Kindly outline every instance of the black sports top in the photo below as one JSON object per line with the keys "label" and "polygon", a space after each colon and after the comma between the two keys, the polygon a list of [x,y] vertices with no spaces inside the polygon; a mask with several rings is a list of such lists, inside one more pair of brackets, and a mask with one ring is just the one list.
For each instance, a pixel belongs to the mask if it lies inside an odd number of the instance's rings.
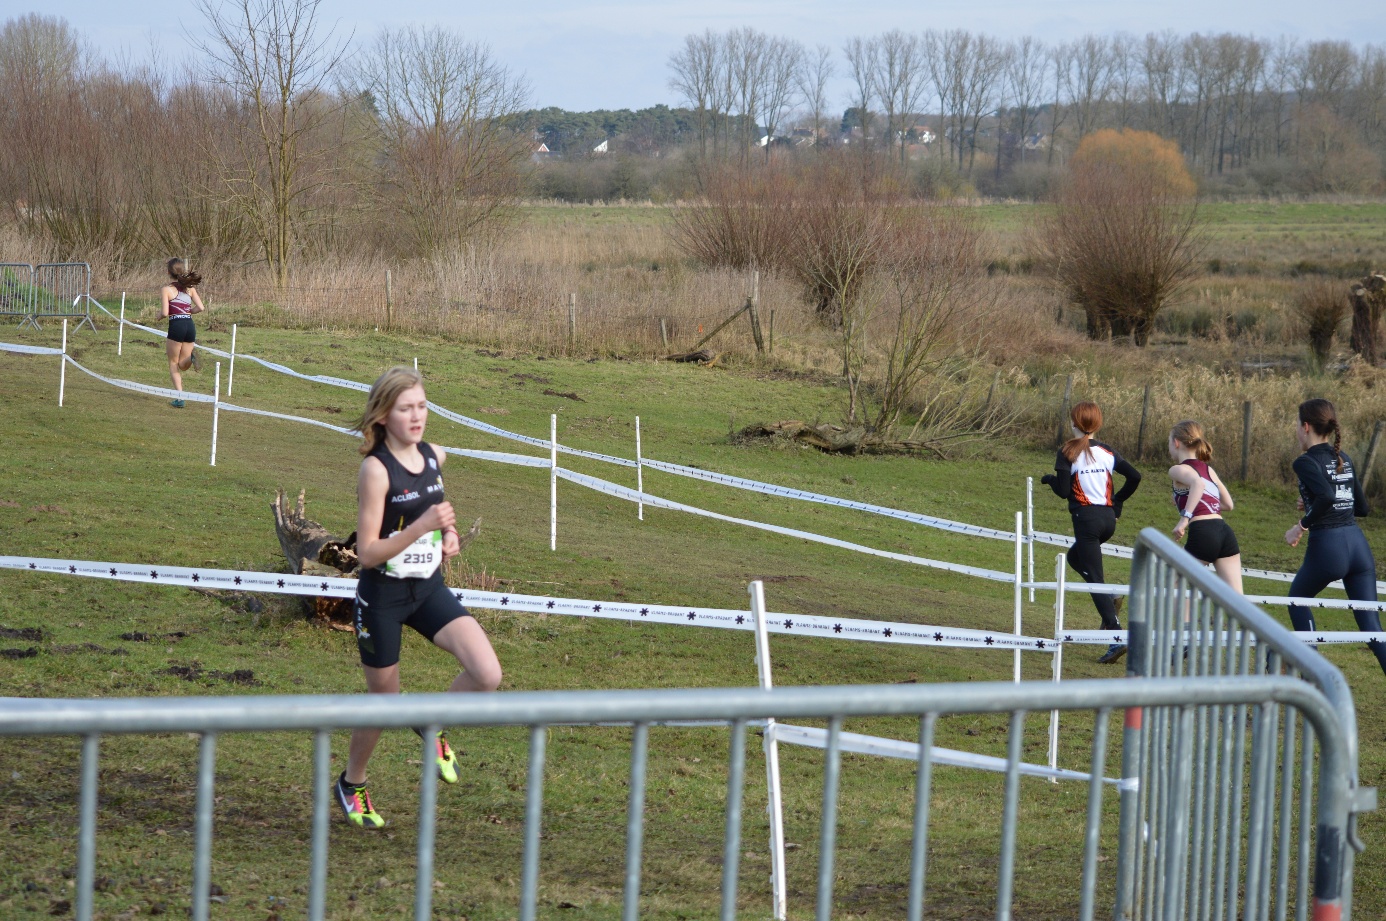
{"label": "black sports top", "polygon": [[1344,466],[1341,473],[1337,471],[1337,459],[1330,445],[1323,443],[1312,447],[1293,462],[1293,469],[1298,478],[1298,487],[1304,503],[1304,514],[1300,522],[1301,526],[1311,531],[1338,528],[1355,524],[1355,518],[1369,515],[1370,508],[1363,494],[1351,461],[1345,452],[1339,452]]}
{"label": "black sports top", "polygon": [[386,538],[406,528],[420,517],[429,507],[444,501],[444,486],[434,450],[429,444],[420,441],[418,448],[425,461],[422,472],[415,474],[406,469],[382,441],[369,455],[381,461],[390,477],[379,537]]}

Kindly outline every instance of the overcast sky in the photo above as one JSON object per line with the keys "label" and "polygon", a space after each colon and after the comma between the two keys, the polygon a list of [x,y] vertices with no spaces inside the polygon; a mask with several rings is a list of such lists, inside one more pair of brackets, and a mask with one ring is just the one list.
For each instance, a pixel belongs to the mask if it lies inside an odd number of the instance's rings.
{"label": "overcast sky", "polygon": [[[871,36],[895,27],[908,31],[961,28],[1009,39],[1030,33],[1046,41],[1068,40],[1089,32],[1219,32],[1386,44],[1386,17],[1382,0],[1219,0],[1051,0],[1039,3],[1016,0],[739,0],[650,0],[594,0],[588,4],[545,0],[476,3],[471,0],[413,0],[391,3],[378,0],[323,0],[322,17],[361,44],[385,25],[441,25],[489,44],[498,59],[527,77],[536,107],[557,106],[573,110],[641,107],[678,101],[668,87],[667,59],[689,33],[745,26],[838,50],[847,36]],[[0,0],[0,20],[33,11],[65,17],[94,47],[110,56],[145,62],[155,52],[177,58],[186,54],[187,32],[201,33],[203,24],[194,4],[181,0]],[[846,84],[839,86],[838,103],[846,107]]]}

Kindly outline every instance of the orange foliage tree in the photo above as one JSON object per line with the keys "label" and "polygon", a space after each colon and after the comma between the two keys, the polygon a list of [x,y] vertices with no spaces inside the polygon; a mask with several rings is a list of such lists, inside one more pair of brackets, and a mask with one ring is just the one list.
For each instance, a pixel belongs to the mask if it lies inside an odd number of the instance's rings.
{"label": "orange foliage tree", "polygon": [[1089,335],[1094,338],[1129,337],[1138,347],[1147,344],[1158,314],[1194,279],[1206,241],[1196,199],[1196,187],[1175,144],[1150,132],[1102,130],[1086,137],[1070,160],[1068,176],[1056,193],[1053,212],[1042,222],[1035,240],[1039,255],[1071,302],[1085,310]]}

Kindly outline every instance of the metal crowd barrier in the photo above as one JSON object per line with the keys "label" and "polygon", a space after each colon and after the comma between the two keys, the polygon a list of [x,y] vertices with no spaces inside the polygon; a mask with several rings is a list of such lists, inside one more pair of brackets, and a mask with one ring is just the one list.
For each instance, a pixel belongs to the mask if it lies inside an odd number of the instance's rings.
{"label": "metal crowd barrier", "polygon": [[91,270],[88,263],[52,263],[36,265],[33,270],[33,300],[30,315],[25,321],[40,329],[37,319],[41,317],[68,318],[81,318],[73,332],[80,330],[84,324],[96,329],[91,313],[92,299],[90,293]]}
{"label": "metal crowd barrier", "polygon": [[1191,687],[1210,682],[1284,674],[1315,690],[1332,710],[1336,739],[1331,742],[1306,714],[1269,699],[1253,704],[1203,700],[1178,708],[1128,712],[1123,745],[1123,776],[1140,778],[1139,787],[1122,792],[1117,918],[1215,919],[1286,920],[1336,921],[1350,917],[1354,853],[1364,848],[1356,833],[1356,815],[1375,808],[1376,791],[1357,784],[1357,730],[1352,695],[1340,671],[1274,619],[1244,599],[1154,527],[1142,530],[1135,552],[1130,596],[1128,676],[1135,679],[1178,679]]}
{"label": "metal crowd barrier", "polygon": [[22,317],[20,328],[29,325],[37,326],[32,317],[34,296],[34,267],[27,263],[0,263],[0,315]]}
{"label": "metal crowd barrier", "polygon": [[[418,727],[427,735],[441,727],[528,726],[530,738],[518,917],[533,921],[538,903],[546,727],[562,724],[631,724],[632,738],[622,919],[632,921],[639,916],[649,726],[668,721],[717,721],[731,727],[720,918],[731,921],[737,917],[746,731],[751,720],[824,718],[828,721],[815,916],[824,921],[832,915],[842,724],[847,717],[918,716],[921,754],[917,768],[907,917],[921,919],[925,896],[933,770],[929,755],[938,717],[954,714],[1010,713],[1003,805],[997,819],[1001,832],[995,916],[1001,921],[1011,918],[1016,863],[1023,733],[1026,714],[1054,709],[1092,711],[1094,728],[1080,880],[1080,921],[1090,921],[1095,915],[1109,726],[1117,708],[1141,708],[1173,728],[1171,742],[1183,752],[1193,746],[1191,712],[1203,708],[1284,708],[1311,726],[1320,751],[1320,845],[1346,831],[1345,803],[1349,780],[1348,741],[1328,700],[1307,682],[1273,674],[1179,682],[1157,679],[879,686],[561,692],[449,695],[63,700],[8,701],[0,711],[0,735],[75,735],[83,738],[75,890],[76,918],[92,918],[100,740],[107,733],[199,733],[202,738],[197,772],[191,916],[197,921],[208,918],[217,744],[223,734],[272,730],[316,732],[308,918],[324,918],[331,788],[330,731],[357,727]],[[422,757],[415,905],[416,921],[431,919],[438,776],[425,746]],[[1158,916],[1177,921],[1182,917],[1167,899]],[[1265,886],[1267,879],[1247,873],[1246,884]],[[1267,807],[1264,796],[1252,809]]]}

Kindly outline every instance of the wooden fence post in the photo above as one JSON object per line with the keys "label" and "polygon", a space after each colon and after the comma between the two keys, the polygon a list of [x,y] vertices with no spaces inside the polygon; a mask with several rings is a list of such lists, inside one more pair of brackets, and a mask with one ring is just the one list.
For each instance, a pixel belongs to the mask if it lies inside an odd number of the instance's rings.
{"label": "wooden fence post", "polygon": [[775,312],[773,308],[769,311],[768,345],[768,352],[773,356],[774,334],[774,320]]}
{"label": "wooden fence post", "polygon": [[746,308],[749,314],[753,338],[758,353],[764,354],[765,348],[757,307],[759,282],[759,272],[755,271],[754,276],[752,294],[748,297]]}
{"label": "wooden fence post", "polygon": [[1144,389],[1143,403],[1141,417],[1139,426],[1137,448],[1135,456],[1138,460],[1144,457],[1145,438],[1150,407],[1151,399],[1151,385],[1147,384]]}
{"label": "wooden fence post", "polygon": [[575,349],[576,329],[575,300],[575,293],[570,293],[569,297],[568,312],[568,351],[570,355],[574,353]]}
{"label": "wooden fence post", "polygon": [[1383,431],[1386,427],[1386,421],[1379,421],[1375,424],[1360,476],[1361,488],[1365,491],[1372,477],[1376,459]]}
{"label": "wooden fence post", "polygon": [[668,333],[666,319],[662,316],[659,320],[660,334],[663,347],[666,351],[669,347]]}
{"label": "wooden fence post", "polygon": [[1056,436],[1056,444],[1061,445],[1068,440],[1066,426],[1069,422],[1069,402],[1071,398],[1073,381],[1073,377],[1070,373],[1066,379],[1065,389],[1060,403]]}
{"label": "wooden fence post", "polygon": [[1241,481],[1247,482],[1249,474],[1249,470],[1253,409],[1252,401],[1243,401],[1243,431],[1241,451]]}
{"label": "wooden fence post", "polygon": [[390,332],[392,328],[392,277],[391,270],[387,268],[385,283],[386,332]]}

